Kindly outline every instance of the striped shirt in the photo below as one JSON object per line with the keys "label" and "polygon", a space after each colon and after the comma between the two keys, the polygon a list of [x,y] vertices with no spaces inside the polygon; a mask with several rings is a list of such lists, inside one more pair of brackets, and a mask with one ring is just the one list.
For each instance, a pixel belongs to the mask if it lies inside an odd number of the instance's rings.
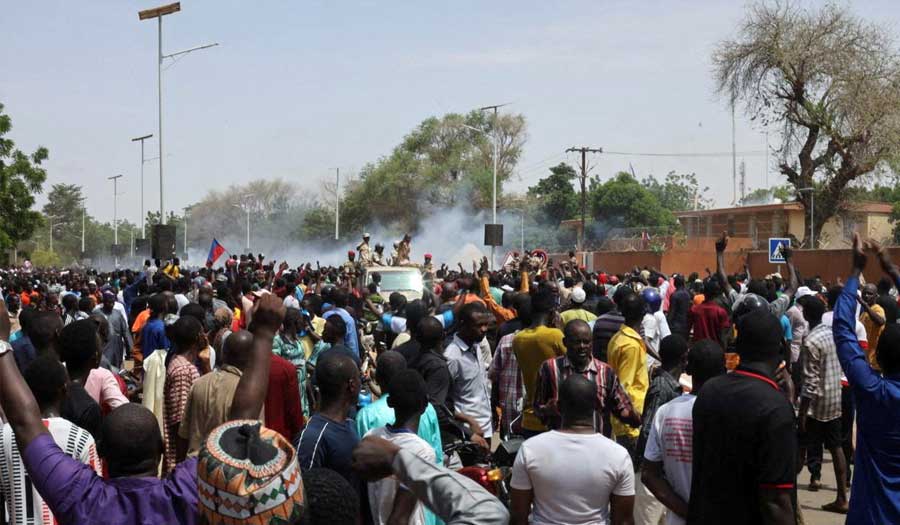
{"label": "striped shirt", "polygon": [[[38,491],[32,484],[22,460],[12,428],[6,423],[0,430],[0,490],[2,490],[2,505],[0,505],[0,523],[15,525],[52,525],[56,522],[48,506]],[[89,432],[62,418],[55,417],[43,419],[44,424],[56,444],[69,456],[91,467],[97,474],[101,476],[101,464],[96,450],[94,441]]]}
{"label": "striped shirt", "polygon": [[190,391],[194,383],[199,377],[199,373],[196,367],[181,355],[176,355],[168,365],[164,387],[164,433],[165,449],[163,473],[167,474],[173,471],[176,465],[176,445],[178,438],[176,426],[182,422],[183,416],[188,403]]}
{"label": "striped shirt", "polygon": [[811,400],[807,415],[818,421],[826,422],[839,418],[841,414],[841,368],[838,360],[836,346],[831,327],[822,324],[818,325],[807,334],[802,348],[803,380],[800,396]]}
{"label": "striped shirt", "polygon": [[[597,387],[597,401],[594,416],[595,432],[611,437],[610,413],[615,415],[620,419],[629,417],[636,412],[631,399],[620,382],[613,368],[594,357],[581,375],[595,383]],[[546,360],[540,367],[534,404],[535,412],[550,429],[558,429],[561,423],[558,405],[558,388],[568,377],[577,372],[568,357],[564,355],[559,357]]]}
{"label": "striped shirt", "polygon": [[515,354],[512,349],[512,342],[516,332],[501,338],[497,346],[489,371],[489,379],[496,384],[498,404],[502,410],[501,431],[504,434],[510,432],[511,423],[521,415],[521,404],[524,392],[522,377]]}

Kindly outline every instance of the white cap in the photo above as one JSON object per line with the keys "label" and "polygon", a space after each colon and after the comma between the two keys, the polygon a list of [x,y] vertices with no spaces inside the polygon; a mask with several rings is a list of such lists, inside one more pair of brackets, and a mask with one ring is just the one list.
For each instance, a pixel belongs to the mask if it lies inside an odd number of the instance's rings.
{"label": "white cap", "polygon": [[571,295],[571,301],[576,304],[581,304],[585,302],[586,298],[586,294],[583,288],[577,287],[572,290]]}
{"label": "white cap", "polygon": [[369,238],[371,237],[369,233],[364,233],[363,236],[363,238]]}
{"label": "white cap", "polygon": [[806,286],[802,286],[797,289],[796,294],[796,298],[798,299],[805,296],[815,295],[815,292],[808,287]]}

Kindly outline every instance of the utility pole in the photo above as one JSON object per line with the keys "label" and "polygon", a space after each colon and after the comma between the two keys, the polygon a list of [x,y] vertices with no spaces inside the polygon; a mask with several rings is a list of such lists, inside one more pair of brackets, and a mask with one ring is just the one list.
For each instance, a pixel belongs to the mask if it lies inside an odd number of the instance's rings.
{"label": "utility pole", "polygon": [[746,196],[746,165],[744,159],[742,159],[739,169],[740,191],[740,195],[741,199],[740,203],[744,203],[743,202]]}
{"label": "utility pole", "polygon": [[81,200],[81,220],[82,224],[81,241],[81,257],[83,258],[85,254],[85,214],[86,208],[85,201],[86,197],[82,197]]}
{"label": "utility pole", "polygon": [[335,240],[339,240],[340,204],[340,167],[335,168],[336,172],[335,201]]}
{"label": "utility pole", "polygon": [[603,152],[602,148],[594,148],[582,146],[583,147],[572,147],[567,149],[565,153],[574,152],[580,152],[581,156],[581,163],[580,186],[581,192],[580,215],[580,229],[581,233],[578,240],[578,251],[583,251],[584,247],[585,228],[586,218],[586,182],[589,169],[587,166],[586,155],[589,153],[596,153],[598,154]]}
{"label": "utility pole", "polygon": [[141,146],[141,158],[140,181],[141,190],[140,193],[141,209],[140,213],[141,227],[141,238],[145,238],[145,221],[146,223],[144,208],[144,165],[146,161],[144,153],[144,141],[153,137],[153,134],[149,134],[143,136],[131,139],[134,142],[140,142]]}

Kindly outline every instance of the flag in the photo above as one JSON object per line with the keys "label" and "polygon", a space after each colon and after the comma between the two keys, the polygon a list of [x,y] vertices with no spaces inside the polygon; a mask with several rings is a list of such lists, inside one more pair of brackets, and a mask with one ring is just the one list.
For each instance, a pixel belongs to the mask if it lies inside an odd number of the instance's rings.
{"label": "flag", "polygon": [[210,268],[222,254],[226,251],[224,247],[214,238],[211,244],[206,264]]}

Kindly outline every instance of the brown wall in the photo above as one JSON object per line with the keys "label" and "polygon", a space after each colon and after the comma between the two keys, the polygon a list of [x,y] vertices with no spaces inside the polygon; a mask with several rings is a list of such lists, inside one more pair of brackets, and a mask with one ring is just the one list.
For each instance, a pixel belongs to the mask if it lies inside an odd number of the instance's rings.
{"label": "brown wall", "polygon": [[[844,281],[851,271],[851,249],[835,249],[833,250],[796,250],[794,258],[794,263],[802,278],[812,277],[818,275],[826,282],[836,282],[838,277]],[[768,254],[764,252],[748,252],[751,274],[755,276],[762,276],[777,271],[777,266],[768,262]],[[864,276],[870,282],[875,282],[883,275],[877,262],[871,255]],[[893,247],[887,249],[892,261],[900,262],[900,247]],[[786,267],[782,264],[781,269],[782,275],[786,276]]]}

